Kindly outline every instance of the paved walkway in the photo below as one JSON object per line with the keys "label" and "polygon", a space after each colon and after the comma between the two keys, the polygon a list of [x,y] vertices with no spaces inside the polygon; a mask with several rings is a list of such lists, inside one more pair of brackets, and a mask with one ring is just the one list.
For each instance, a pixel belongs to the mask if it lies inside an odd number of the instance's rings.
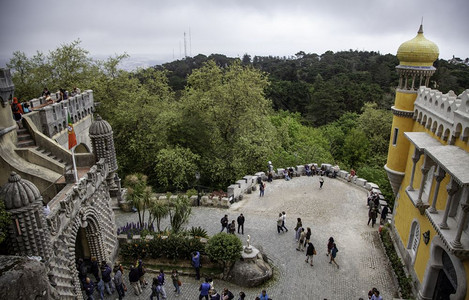
{"label": "paved walkway", "polygon": [[[255,246],[260,245],[272,260],[277,269],[277,279],[259,288],[242,288],[220,280],[215,280],[215,288],[219,291],[226,287],[232,291],[237,298],[238,291],[244,291],[249,299],[254,299],[264,287],[271,299],[352,299],[367,298],[368,290],[375,287],[379,289],[384,300],[395,298],[397,289],[393,282],[389,264],[379,240],[378,227],[372,228],[367,225],[366,191],[341,180],[325,178],[324,189],[319,189],[318,177],[298,177],[291,181],[277,180],[267,185],[264,197],[260,198],[257,192],[245,196],[243,200],[234,204],[228,209],[194,207],[189,226],[200,226],[206,229],[211,236],[221,230],[219,220],[224,214],[228,214],[230,221],[242,213],[246,216],[245,235],[240,237],[244,245],[247,234],[251,234],[251,243]],[[296,251],[294,232],[297,217],[302,217],[304,227],[312,228],[312,241],[317,250],[313,268],[304,262],[305,253]],[[171,281],[166,284],[168,299],[198,299],[198,287],[200,283],[192,278],[183,278],[182,294],[178,297],[174,296]],[[330,236],[334,237],[339,250],[336,260],[340,266],[340,270],[329,263],[329,259],[326,255],[326,244]],[[286,233],[277,234],[276,221],[280,211],[285,211],[287,215],[286,225],[290,230]],[[116,212],[117,227],[131,221],[135,222],[138,218],[136,213],[126,213]],[[146,288],[140,297],[135,296],[128,283],[129,291],[124,299],[149,299],[150,289]],[[115,294],[105,299],[116,299]],[[127,271],[124,277],[128,280]],[[166,221],[162,226],[168,226]]]}

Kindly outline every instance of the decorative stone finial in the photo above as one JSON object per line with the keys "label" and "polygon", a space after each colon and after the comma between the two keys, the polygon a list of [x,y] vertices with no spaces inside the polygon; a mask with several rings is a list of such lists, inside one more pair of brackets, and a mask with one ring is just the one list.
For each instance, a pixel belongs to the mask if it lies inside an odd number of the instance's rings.
{"label": "decorative stone finial", "polygon": [[4,203],[7,210],[20,208],[27,206],[37,201],[42,201],[42,198],[38,189],[33,183],[27,180],[22,179],[20,175],[13,171],[12,171],[9,178],[7,183],[0,189],[0,197],[3,198]]}

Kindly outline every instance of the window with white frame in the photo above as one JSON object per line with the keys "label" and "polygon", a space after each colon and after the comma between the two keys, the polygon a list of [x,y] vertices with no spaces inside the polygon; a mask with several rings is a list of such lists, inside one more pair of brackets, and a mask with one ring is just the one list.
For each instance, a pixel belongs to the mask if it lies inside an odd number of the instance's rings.
{"label": "window with white frame", "polygon": [[412,257],[412,262],[414,262],[415,258],[418,248],[420,240],[420,227],[418,222],[415,220],[412,224],[410,234],[408,245],[408,248],[407,246],[409,252]]}

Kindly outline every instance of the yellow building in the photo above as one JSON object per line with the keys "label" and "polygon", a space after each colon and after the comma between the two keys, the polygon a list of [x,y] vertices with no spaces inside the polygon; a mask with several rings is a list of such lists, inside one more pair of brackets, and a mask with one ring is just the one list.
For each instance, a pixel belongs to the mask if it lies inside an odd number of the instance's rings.
{"label": "yellow building", "polygon": [[430,78],[435,71],[433,63],[438,57],[439,51],[437,45],[425,38],[421,26],[416,37],[404,43],[399,47],[397,55],[400,62],[397,68],[400,78],[393,108],[393,122],[387,162],[385,167],[396,197],[392,226],[395,242],[407,268],[414,280],[414,286],[418,294],[418,299],[469,299],[468,283],[469,265],[469,231],[468,226],[469,214],[469,89],[458,96],[451,91],[446,94],[429,88]]}

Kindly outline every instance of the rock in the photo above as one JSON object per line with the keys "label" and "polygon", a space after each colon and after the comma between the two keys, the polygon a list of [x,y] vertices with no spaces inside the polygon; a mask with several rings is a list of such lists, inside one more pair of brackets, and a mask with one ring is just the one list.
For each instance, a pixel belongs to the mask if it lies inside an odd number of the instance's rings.
{"label": "rock", "polygon": [[2,292],[1,299],[60,299],[55,289],[50,284],[45,264],[36,260],[25,257],[11,256],[0,256],[0,289]]}

